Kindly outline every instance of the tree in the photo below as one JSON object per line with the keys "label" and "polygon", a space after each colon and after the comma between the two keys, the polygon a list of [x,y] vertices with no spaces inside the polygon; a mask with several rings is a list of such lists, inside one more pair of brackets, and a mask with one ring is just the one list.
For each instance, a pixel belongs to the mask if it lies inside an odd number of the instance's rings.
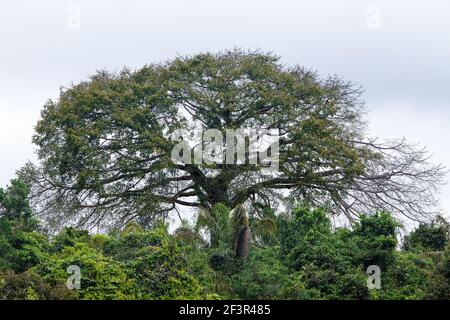
{"label": "tree", "polygon": [[413,231],[404,238],[403,248],[408,251],[415,250],[444,251],[445,248],[450,238],[450,224],[442,217],[438,216],[435,220],[430,223],[421,223],[418,228]]}
{"label": "tree", "polygon": [[[443,167],[429,164],[426,152],[408,144],[405,140],[380,142],[367,136],[363,104],[360,98],[361,89],[336,77],[321,79],[315,73],[298,66],[284,67],[276,55],[259,52],[247,52],[236,49],[215,54],[209,53],[177,58],[167,63],[148,65],[136,71],[125,69],[117,75],[101,71],[86,81],[62,90],[57,101],[49,101],[44,107],[33,141],[37,145],[41,165],[33,171],[35,205],[52,215],[86,224],[114,223],[118,226],[136,218],[151,223],[154,217],[163,216],[181,206],[210,210],[219,202],[233,209],[240,204],[262,203],[266,207],[273,207],[288,192],[300,201],[312,204],[331,204],[333,213],[344,213],[350,220],[359,214],[383,210],[398,213],[419,221],[434,211],[434,192],[442,181]],[[245,152],[245,163],[238,164],[210,163],[174,163],[171,158],[172,151],[179,142],[170,139],[179,129],[193,130],[193,122],[204,129],[216,129],[225,136],[227,129],[237,130],[241,128],[276,129],[279,133],[279,168],[267,175],[267,162],[251,163],[249,151]],[[234,139],[232,144],[223,143],[223,152],[237,150]],[[270,150],[276,150],[272,143]]]}
{"label": "tree", "polygon": [[64,282],[52,285],[36,274],[28,271],[17,274],[13,271],[8,271],[3,274],[0,274],[0,300],[67,300],[76,298],[74,292],[70,290],[66,287]]}
{"label": "tree", "polygon": [[371,265],[376,265],[380,267],[383,272],[393,264],[395,259],[395,251],[397,243],[396,233],[396,229],[401,226],[392,216],[391,214],[384,212],[380,212],[370,216],[363,217],[359,223],[355,226],[354,230],[355,240],[358,247],[362,249],[359,257],[365,268]]}
{"label": "tree", "polygon": [[125,268],[118,262],[106,257],[100,252],[91,247],[87,243],[78,242],[71,246],[66,246],[59,252],[53,254],[31,270],[41,276],[48,283],[54,285],[65,285],[70,275],[67,270],[71,266],[75,266],[79,268],[80,272],[80,289],[74,290],[75,298],[86,300],[99,300],[136,299],[136,289],[134,285],[134,279],[130,279],[127,274]]}
{"label": "tree", "polygon": [[[190,233],[194,232],[198,236],[200,236],[199,231],[204,228],[210,233],[210,247],[224,247],[229,248],[231,243],[235,255],[244,259],[248,254],[248,247],[250,238],[252,237],[254,241],[262,244],[269,243],[274,240],[277,228],[273,211],[269,210],[257,210],[259,204],[256,204],[252,211],[253,214],[249,215],[243,205],[239,205],[232,211],[223,204],[219,203],[214,205],[211,211],[205,210],[201,210],[198,215],[195,230],[189,230],[189,228],[179,228],[176,232],[184,232],[186,236]],[[250,234],[250,228],[252,231],[251,236]]]}
{"label": "tree", "polygon": [[367,249],[358,244],[356,232],[342,229],[333,230],[329,216],[324,209],[311,210],[303,207],[294,210],[291,214],[280,217],[279,224],[280,253],[282,258],[289,267],[293,276],[288,285],[284,287],[282,295],[286,298],[311,299],[367,299],[369,295],[366,283],[367,278],[361,257],[363,256]]}
{"label": "tree", "polygon": [[291,215],[280,220],[280,249],[281,253],[286,259],[292,269],[299,270],[304,266],[310,263],[326,268],[337,266],[336,256],[336,251],[337,239],[333,236],[331,228],[331,223],[325,210],[321,209],[315,210],[311,210],[307,208],[297,208]]}
{"label": "tree", "polygon": [[382,271],[381,286],[381,290],[371,290],[371,298],[386,300],[420,300],[426,298],[426,294],[431,283],[430,278],[433,268],[433,263],[430,258],[424,257],[412,252],[394,252],[395,261],[393,262],[388,270]]}
{"label": "tree", "polygon": [[245,299],[256,300],[261,299],[265,300],[278,298],[282,287],[287,284],[289,277],[289,271],[287,267],[283,265],[279,258],[277,247],[269,248],[255,248],[247,259],[239,272],[234,273],[231,277],[231,282],[233,290],[241,299]]}
{"label": "tree", "polygon": [[159,227],[151,231],[145,232],[140,231],[127,233],[128,234],[119,233],[112,237],[103,245],[103,251],[107,257],[111,257],[115,261],[119,261],[125,268],[129,272],[128,276],[136,282],[137,290],[140,299],[196,299],[205,298],[207,293],[203,289],[195,275],[189,269],[187,255],[187,247],[183,247],[170,235],[164,227]]}
{"label": "tree", "polygon": [[10,220],[21,221],[25,223],[29,222],[31,218],[32,214],[32,210],[29,202],[29,198],[30,188],[24,181],[17,179],[11,180],[11,185],[4,190],[3,188],[0,188],[0,218],[4,218]]}
{"label": "tree", "polygon": [[446,300],[450,300],[450,245],[447,246],[442,254],[438,259],[436,266],[436,269],[432,276],[426,297],[430,299]]}
{"label": "tree", "polygon": [[18,272],[22,272],[35,265],[41,261],[45,256],[48,245],[48,239],[46,235],[39,232],[39,228],[38,221],[33,217],[31,207],[28,199],[30,190],[27,184],[18,179],[13,179],[10,186],[5,189],[0,188],[0,270],[10,269]]}

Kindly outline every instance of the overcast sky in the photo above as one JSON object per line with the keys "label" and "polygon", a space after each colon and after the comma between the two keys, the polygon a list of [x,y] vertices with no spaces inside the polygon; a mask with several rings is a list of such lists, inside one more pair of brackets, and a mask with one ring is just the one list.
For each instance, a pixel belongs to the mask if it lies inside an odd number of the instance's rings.
{"label": "overcast sky", "polygon": [[[321,75],[336,74],[363,86],[373,135],[388,138],[404,137],[427,146],[435,162],[450,166],[450,0],[402,1],[328,0],[293,1],[273,0],[188,0],[127,1],[0,0],[0,186],[6,185],[16,171],[29,159],[34,159],[31,137],[41,109],[46,100],[57,98],[60,86],[66,86],[84,79],[99,69],[118,70],[124,66],[140,67],[147,63],[163,61],[182,54],[221,50],[236,47],[272,51],[281,56],[285,65],[300,64],[318,71]],[[450,209],[450,187],[446,186],[442,193],[442,205],[447,213]]]}

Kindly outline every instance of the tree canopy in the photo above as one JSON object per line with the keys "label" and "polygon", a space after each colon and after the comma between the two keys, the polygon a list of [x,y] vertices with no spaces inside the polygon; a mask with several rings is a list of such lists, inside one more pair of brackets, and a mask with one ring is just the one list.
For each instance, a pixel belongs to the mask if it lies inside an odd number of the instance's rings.
{"label": "tree canopy", "polygon": [[[219,202],[233,209],[241,204],[257,209],[262,207],[276,209],[286,195],[290,194],[299,202],[330,207],[332,213],[342,213],[352,220],[362,214],[382,210],[404,215],[411,219],[422,220],[435,211],[434,193],[442,181],[443,166],[429,164],[427,152],[402,140],[380,141],[368,136],[364,105],[360,88],[337,77],[320,78],[316,73],[299,66],[285,67],[279,57],[270,53],[235,49],[214,54],[208,53],[178,58],[164,63],[147,65],[137,70],[124,69],[117,75],[102,70],[88,80],[61,90],[59,100],[47,102],[33,140],[38,147],[40,164],[34,171],[33,197],[35,206],[46,212],[58,212],[60,217],[87,224],[114,223],[120,226],[133,219],[150,224],[156,219],[182,207],[194,207],[209,210]],[[244,128],[277,129],[279,133],[279,169],[268,175],[263,173],[264,163],[252,164],[248,160],[243,164],[199,163],[176,164],[171,159],[171,152],[178,141],[171,141],[171,135],[179,129],[193,130],[193,122],[205,129],[217,129],[225,135],[226,130]],[[235,147],[223,144],[224,150]]]}

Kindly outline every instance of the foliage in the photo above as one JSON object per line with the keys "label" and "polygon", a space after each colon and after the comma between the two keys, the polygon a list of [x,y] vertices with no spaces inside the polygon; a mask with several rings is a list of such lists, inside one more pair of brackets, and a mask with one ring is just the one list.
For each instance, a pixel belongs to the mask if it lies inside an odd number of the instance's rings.
{"label": "foliage", "polygon": [[149,232],[133,232],[125,234],[120,233],[111,238],[109,242],[105,243],[104,251],[107,256],[121,262],[136,281],[139,293],[141,298],[152,299],[197,299],[201,297],[203,292],[202,288],[197,279],[193,276],[188,268],[187,259],[187,253],[189,246],[184,248],[171,236],[167,232],[164,228],[159,228]]}
{"label": "foliage", "polygon": [[335,242],[332,237],[331,226],[330,222],[326,215],[325,211],[321,209],[315,210],[310,210],[306,208],[299,208],[293,212],[291,219],[285,219],[281,221],[280,236],[281,253],[285,256],[288,263],[294,269],[299,270],[303,266],[311,262],[321,266],[330,266],[335,264],[334,260],[335,256],[333,249]]}
{"label": "foliage", "polygon": [[20,273],[39,263],[45,255],[48,247],[48,241],[46,235],[38,232],[38,225],[37,220],[33,218],[31,208],[28,200],[29,188],[26,184],[19,180],[11,180],[11,186],[4,190],[0,188],[0,271],[8,269],[13,270]]}
{"label": "foliage", "polygon": [[67,271],[69,266],[76,266],[80,268],[81,274],[81,289],[76,291],[77,298],[90,300],[95,299],[103,300],[135,298],[134,293],[133,280],[129,279],[126,274],[120,263],[102,255],[101,253],[83,243],[78,243],[73,246],[66,247],[59,253],[54,254],[37,266],[33,268],[33,271],[40,275],[50,283],[65,283],[70,275]]}
{"label": "foliage", "polygon": [[32,212],[28,199],[28,197],[30,190],[29,186],[21,180],[15,179],[11,181],[11,186],[7,187],[6,190],[0,188],[0,216],[7,219],[12,220],[26,222],[30,220]]}
{"label": "foliage", "polygon": [[418,228],[405,237],[403,245],[405,250],[419,250],[440,251],[444,251],[445,248],[450,239],[450,224],[441,217],[437,217],[436,220],[428,224],[424,223],[421,223]]}
{"label": "foliage", "polygon": [[430,282],[430,278],[433,268],[433,263],[430,259],[414,253],[408,252],[395,252],[395,260],[382,278],[381,286],[381,290],[371,292],[373,298],[382,299],[405,300],[418,300],[425,299],[426,295],[427,286]]}
{"label": "foliage", "polygon": [[210,210],[204,209],[199,211],[196,222],[195,228],[197,232],[202,229],[206,229],[210,235],[210,240],[209,242],[212,247],[229,247],[232,242],[232,235],[231,231],[232,227],[231,216],[231,211],[228,207],[221,203],[217,203]]}
{"label": "foliage", "polygon": [[430,299],[450,300],[450,243],[445,249],[442,255],[437,256],[436,271],[432,275],[428,288],[426,297]]}
{"label": "foliage", "polygon": [[395,249],[397,245],[396,228],[400,226],[391,215],[385,212],[380,212],[370,216],[362,216],[359,224],[354,228],[354,233],[357,238],[356,240],[357,246],[363,249],[361,257],[364,267],[368,267],[370,265],[378,265],[384,272],[393,262]]}
{"label": "foliage", "polygon": [[271,247],[269,248],[254,248],[248,258],[242,264],[241,268],[231,276],[231,285],[234,292],[239,298],[255,300],[256,299],[275,299],[278,297],[281,287],[286,284],[289,278],[289,270],[279,259],[279,247]]}
{"label": "foliage", "polygon": [[362,249],[356,246],[356,232],[348,233],[341,230],[333,231],[331,223],[324,209],[311,210],[304,207],[294,211],[292,217],[285,217],[281,220],[280,235],[281,253],[288,265],[297,271],[295,280],[291,280],[291,286],[283,290],[299,297],[311,297],[323,299],[365,299],[368,295],[365,279],[364,270],[356,257]]}
{"label": "foliage", "polygon": [[52,285],[47,281],[35,273],[28,271],[17,274],[14,271],[10,270],[0,274],[0,300],[66,300],[75,298],[74,292],[68,289],[63,283],[59,283]]}
{"label": "foliage", "polygon": [[[222,204],[215,205],[208,215],[199,216],[194,228],[185,220],[172,234],[168,232],[168,225],[161,221],[148,228],[132,221],[121,229],[115,229],[108,233],[91,234],[88,230],[71,227],[64,228],[50,237],[27,209],[28,194],[21,181],[15,181],[2,195],[3,214],[0,219],[0,299],[91,299],[100,300],[123,299],[393,299],[450,299],[450,248],[443,220],[428,225],[422,224],[408,234],[402,251],[397,246],[398,230],[400,226],[391,214],[382,211],[368,216],[363,216],[349,228],[333,226],[327,209],[302,206],[278,216],[265,212],[258,216],[242,206],[232,211]],[[267,229],[272,235],[270,240],[250,235],[246,242],[248,255],[244,258],[231,249],[230,242],[239,238],[245,228],[251,230],[262,217],[270,218],[276,226],[268,225]],[[366,269],[371,264],[381,268],[381,289],[368,290]],[[70,266],[80,267],[80,289],[68,289],[67,283],[71,274],[67,271]],[[204,228],[214,234],[215,245],[208,245],[201,232]],[[447,247],[442,247],[444,239]]]}
{"label": "foliage", "polygon": [[[360,98],[362,89],[336,76],[321,79],[318,74],[297,65],[288,67],[281,64],[281,58],[271,53],[233,49],[218,53],[204,53],[174,59],[165,63],[148,65],[136,70],[125,69],[117,74],[101,70],[88,80],[61,90],[59,98],[44,105],[33,140],[37,146],[40,163],[30,172],[35,192],[34,199],[47,208],[46,212],[53,218],[75,219],[81,223],[111,223],[119,227],[133,219],[150,223],[183,206],[210,209],[220,202],[233,209],[242,204],[249,205],[260,199],[267,207],[274,207],[288,190],[290,196],[309,204],[329,205],[333,213],[343,213],[350,219],[379,210],[386,210],[409,217],[422,217],[428,207],[434,208],[434,192],[441,183],[444,172],[443,167],[429,165],[427,153],[403,140],[382,142],[367,136],[364,104]],[[226,130],[251,129],[277,129],[279,133],[279,167],[273,175],[264,174],[268,164],[248,162],[232,165],[200,162],[174,163],[170,157],[178,141],[171,140],[180,129],[192,132],[196,123],[201,130],[216,129],[225,137]],[[186,137],[182,143],[198,142]]]}

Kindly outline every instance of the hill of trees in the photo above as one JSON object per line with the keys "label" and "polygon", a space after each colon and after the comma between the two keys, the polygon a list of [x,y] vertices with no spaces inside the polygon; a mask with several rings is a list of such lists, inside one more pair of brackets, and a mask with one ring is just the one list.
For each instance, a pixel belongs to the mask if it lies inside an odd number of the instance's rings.
{"label": "hill of trees", "polygon": [[[450,261],[449,224],[442,218],[428,224],[421,224],[399,243],[401,226],[389,213],[380,212],[364,217],[351,228],[333,228],[327,209],[313,209],[303,206],[277,216],[273,226],[260,233],[252,233],[247,259],[238,256],[230,247],[240,210],[231,210],[221,203],[213,207],[221,222],[221,232],[213,248],[200,234],[207,227],[200,214],[196,224],[191,226],[185,221],[172,235],[168,231],[168,225],[160,221],[151,228],[145,228],[135,222],[131,222],[121,229],[95,235],[85,230],[68,227],[55,234],[50,235],[32,213],[28,200],[29,186],[20,180],[13,180],[8,188],[0,190],[0,299],[311,299],[450,299]],[[380,289],[370,289],[367,284],[370,275],[366,271],[371,264],[380,267]],[[69,266],[80,267],[80,287],[71,289],[67,285],[71,275]]]}

